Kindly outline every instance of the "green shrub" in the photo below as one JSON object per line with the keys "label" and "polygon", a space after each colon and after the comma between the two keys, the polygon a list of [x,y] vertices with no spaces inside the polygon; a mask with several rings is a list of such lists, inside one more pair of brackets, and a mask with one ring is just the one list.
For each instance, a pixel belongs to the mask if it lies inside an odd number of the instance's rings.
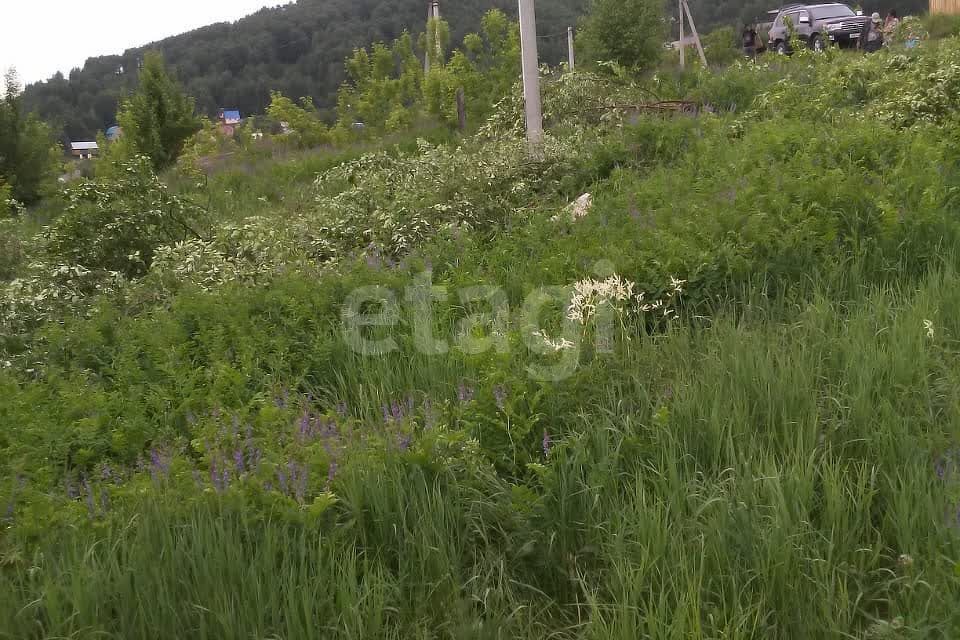
{"label": "green shrub", "polygon": [[927,14],[923,20],[924,26],[929,35],[933,39],[939,39],[960,36],[960,16],[956,15],[934,14]]}
{"label": "green shrub", "polygon": [[728,26],[711,31],[702,38],[702,42],[709,65],[714,68],[726,66],[736,61],[743,56],[739,37],[733,27]]}
{"label": "green shrub", "polygon": [[141,156],[120,165],[120,177],[115,180],[86,181],[66,191],[67,208],[50,229],[47,249],[52,259],[89,270],[117,272],[127,277],[141,277],[149,268],[158,247],[199,236],[201,211],[183,198],[170,194],[167,188],[152,171],[149,158]]}
{"label": "green shrub", "polygon": [[19,233],[15,221],[0,219],[0,281],[11,280],[16,274],[19,266],[24,258]]}

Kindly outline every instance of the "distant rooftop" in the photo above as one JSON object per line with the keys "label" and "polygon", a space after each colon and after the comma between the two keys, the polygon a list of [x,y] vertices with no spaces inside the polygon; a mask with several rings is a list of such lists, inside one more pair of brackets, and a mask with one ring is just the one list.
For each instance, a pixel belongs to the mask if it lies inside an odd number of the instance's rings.
{"label": "distant rooftop", "polygon": [[240,124],[242,120],[240,110],[221,110],[221,118],[225,124]]}
{"label": "distant rooftop", "polygon": [[73,151],[77,151],[98,150],[98,144],[94,140],[89,142],[71,142],[71,148]]}

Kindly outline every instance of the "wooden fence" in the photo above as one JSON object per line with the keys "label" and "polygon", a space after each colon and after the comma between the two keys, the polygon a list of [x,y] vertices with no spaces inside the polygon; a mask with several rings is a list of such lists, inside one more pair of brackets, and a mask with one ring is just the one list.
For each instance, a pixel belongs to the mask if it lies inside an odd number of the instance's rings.
{"label": "wooden fence", "polygon": [[960,15],[960,0],[930,0],[930,14],[945,14]]}

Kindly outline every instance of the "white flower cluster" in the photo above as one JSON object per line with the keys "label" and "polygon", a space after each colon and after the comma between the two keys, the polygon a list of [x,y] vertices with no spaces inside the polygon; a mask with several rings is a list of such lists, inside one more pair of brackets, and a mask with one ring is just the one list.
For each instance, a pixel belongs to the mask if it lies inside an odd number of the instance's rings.
{"label": "white flower cluster", "polygon": [[557,352],[573,349],[576,345],[572,342],[563,338],[553,338],[543,331],[536,331],[532,333],[533,336],[541,339],[545,345]]}
{"label": "white flower cluster", "polygon": [[606,305],[621,313],[625,310],[621,303],[627,302],[635,297],[634,293],[635,283],[615,274],[602,281],[590,279],[581,280],[574,285],[574,294],[567,309],[567,319],[586,325],[596,314],[599,307]]}

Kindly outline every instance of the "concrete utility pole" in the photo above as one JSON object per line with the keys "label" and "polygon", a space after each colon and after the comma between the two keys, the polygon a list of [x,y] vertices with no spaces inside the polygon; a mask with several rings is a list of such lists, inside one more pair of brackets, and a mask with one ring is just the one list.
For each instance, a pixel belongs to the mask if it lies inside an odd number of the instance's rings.
{"label": "concrete utility pole", "polygon": [[439,55],[441,45],[439,41],[439,32],[437,23],[440,17],[439,1],[431,0],[428,3],[428,9],[426,39],[425,57],[424,66],[424,74],[428,75],[431,68],[431,41]]}
{"label": "concrete utility pole", "polygon": [[684,23],[683,0],[678,0],[679,16],[679,48],[680,66],[681,70],[685,68],[685,64]]}
{"label": "concrete utility pole", "polygon": [[574,49],[575,42],[574,35],[574,31],[573,27],[568,27],[568,59],[569,71],[573,72],[575,69],[575,47]]}
{"label": "concrete utility pole", "polygon": [[684,26],[687,19],[691,29],[693,40],[704,68],[709,68],[701,40],[697,31],[687,0],[679,0],[679,15],[680,37],[679,43],[680,63],[681,70],[685,68],[685,51],[686,47]]}
{"label": "concrete utility pole", "polygon": [[528,145],[532,155],[539,156],[542,148],[543,136],[542,110],[539,77],[539,65],[535,8],[534,0],[519,0],[519,12],[521,36],[523,85]]}
{"label": "concrete utility pole", "polygon": [[687,0],[681,0],[682,6],[685,11],[690,24],[692,34],[702,63],[705,69],[709,69],[708,64],[702,44],[691,12]]}
{"label": "concrete utility pole", "polygon": [[425,57],[424,64],[424,74],[425,76],[429,74],[431,67],[431,31],[433,27],[434,4],[431,0],[428,4],[428,13],[426,27],[426,36],[424,53]]}

